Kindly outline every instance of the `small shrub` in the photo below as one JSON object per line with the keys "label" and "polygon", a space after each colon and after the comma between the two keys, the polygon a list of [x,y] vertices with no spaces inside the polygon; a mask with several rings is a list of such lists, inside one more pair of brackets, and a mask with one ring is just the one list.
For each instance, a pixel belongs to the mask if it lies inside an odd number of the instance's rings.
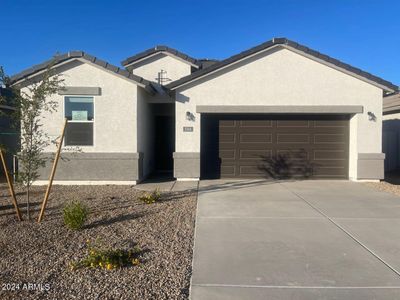
{"label": "small shrub", "polygon": [[87,243],[88,249],[88,253],[86,257],[82,260],[77,262],[70,262],[70,270],[75,270],[86,267],[87,268],[103,268],[107,270],[112,270],[117,268],[121,268],[127,266],[136,266],[140,264],[140,259],[141,251],[138,246],[130,250],[112,249],[106,249],[98,244],[98,242],[92,245],[88,239]]}
{"label": "small shrub", "polygon": [[88,209],[85,205],[78,201],[72,201],[64,206],[63,210],[63,214],[64,224],[69,228],[75,230],[81,229],[85,222],[87,218],[88,213]]}
{"label": "small shrub", "polygon": [[152,204],[161,200],[161,194],[158,188],[153,191],[154,192],[148,193],[146,193],[139,198],[139,199],[147,204]]}

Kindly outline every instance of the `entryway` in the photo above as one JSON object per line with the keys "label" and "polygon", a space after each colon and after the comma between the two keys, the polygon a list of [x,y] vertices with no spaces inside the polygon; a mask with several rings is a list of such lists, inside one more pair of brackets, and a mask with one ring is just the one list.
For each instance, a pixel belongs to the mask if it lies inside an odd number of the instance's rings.
{"label": "entryway", "polygon": [[158,177],[163,180],[167,179],[171,180],[173,176],[173,153],[175,149],[175,105],[172,103],[155,103],[157,104],[152,104],[154,117],[154,142],[153,146],[154,160],[154,170],[152,175],[153,179]]}
{"label": "entryway", "polygon": [[175,147],[175,116],[155,115],[155,147],[154,151],[155,155],[155,171],[158,173],[163,173],[172,174],[173,168],[173,154]]}

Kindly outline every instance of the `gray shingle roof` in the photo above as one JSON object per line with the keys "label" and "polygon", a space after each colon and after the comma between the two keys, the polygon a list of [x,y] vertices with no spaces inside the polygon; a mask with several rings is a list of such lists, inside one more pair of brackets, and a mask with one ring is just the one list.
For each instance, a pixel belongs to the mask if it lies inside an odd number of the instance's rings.
{"label": "gray shingle roof", "polygon": [[121,64],[124,66],[128,65],[134,62],[159,52],[165,52],[169,53],[186,61],[199,67],[201,67],[201,63],[200,63],[195,59],[189,56],[188,55],[170,47],[162,45],[158,45],[154,47],[146,50],[128,58],[122,61]]}
{"label": "gray shingle roof", "polygon": [[398,86],[397,86],[390,82],[347,64],[297,43],[286,38],[275,38],[271,40],[221,61],[207,67],[166,85],[165,88],[170,89],[174,89],[182,85],[228,65],[248,56],[277,45],[284,45],[292,48],[319,59],[359,76],[385,87],[389,91],[398,91]]}
{"label": "gray shingle roof", "polygon": [[152,85],[151,82],[139,76],[133,74],[124,69],[111,64],[96,57],[82,51],[71,51],[64,54],[57,55],[52,59],[46,61],[40,64],[31,67],[19,73],[14,75],[10,78],[12,84],[16,83],[27,78],[28,77],[33,75],[38,72],[42,71],[49,67],[52,63],[55,66],[66,61],[73,59],[82,59],[101,67],[118,75],[126,78],[134,82],[143,86],[147,91],[151,93],[155,93],[155,90]]}
{"label": "gray shingle roof", "polygon": [[198,59],[198,63],[201,64],[201,69],[207,68],[208,67],[218,62],[219,62],[219,60],[213,59]]}

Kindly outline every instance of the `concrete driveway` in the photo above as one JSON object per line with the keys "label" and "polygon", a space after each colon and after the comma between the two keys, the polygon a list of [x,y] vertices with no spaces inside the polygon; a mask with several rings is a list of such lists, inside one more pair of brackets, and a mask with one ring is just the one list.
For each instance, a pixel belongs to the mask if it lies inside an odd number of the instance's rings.
{"label": "concrete driveway", "polygon": [[307,181],[285,182],[249,181],[201,181],[199,191],[191,296],[191,300],[210,299],[299,299],[303,300],[318,299],[400,299],[400,198],[393,195],[375,190],[363,184],[344,181]]}

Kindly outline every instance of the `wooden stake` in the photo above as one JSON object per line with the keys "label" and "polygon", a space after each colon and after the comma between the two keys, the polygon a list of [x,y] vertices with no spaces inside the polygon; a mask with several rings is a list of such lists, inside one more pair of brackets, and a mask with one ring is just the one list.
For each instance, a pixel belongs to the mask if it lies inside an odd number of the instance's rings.
{"label": "wooden stake", "polygon": [[65,120],[62,132],[58,146],[57,152],[55,158],[51,172],[48,185],[43,202],[42,203],[41,210],[38,218],[38,222],[41,222],[43,218],[45,209],[46,207],[49,196],[54,178],[56,170],[60,155],[63,142],[64,138],[65,131],[68,121],[66,117]]}
{"label": "wooden stake", "polygon": [[9,176],[5,160],[2,150],[0,148],[0,156],[2,163],[4,171],[8,185],[10,194],[11,195],[13,204],[19,221],[22,221],[22,217],[19,209],[18,206],[13,185]]}

